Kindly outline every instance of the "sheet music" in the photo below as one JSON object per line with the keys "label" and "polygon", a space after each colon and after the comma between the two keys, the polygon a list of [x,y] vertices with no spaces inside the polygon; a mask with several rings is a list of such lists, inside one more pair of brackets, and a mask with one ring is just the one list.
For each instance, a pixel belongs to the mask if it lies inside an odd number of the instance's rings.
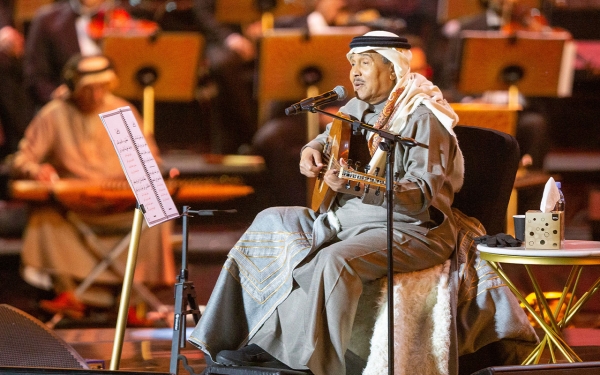
{"label": "sheet music", "polygon": [[115,110],[99,114],[102,121],[113,143],[130,186],[143,213],[148,226],[152,226],[180,216],[164,181],[159,168],[151,152],[140,128],[130,107],[122,107]]}

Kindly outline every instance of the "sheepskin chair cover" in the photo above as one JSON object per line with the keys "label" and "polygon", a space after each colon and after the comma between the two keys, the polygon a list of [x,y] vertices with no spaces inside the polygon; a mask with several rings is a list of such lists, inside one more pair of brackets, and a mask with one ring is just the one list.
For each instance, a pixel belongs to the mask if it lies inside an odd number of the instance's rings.
{"label": "sheepskin chair cover", "polygon": [[[394,310],[394,374],[402,374],[447,375],[449,358],[451,313],[449,285],[450,259],[443,264],[420,271],[408,273],[398,273],[394,275],[393,296]],[[382,297],[371,340],[371,348],[368,360],[363,375],[386,375],[388,371],[388,333],[387,300],[387,281],[381,289]]]}

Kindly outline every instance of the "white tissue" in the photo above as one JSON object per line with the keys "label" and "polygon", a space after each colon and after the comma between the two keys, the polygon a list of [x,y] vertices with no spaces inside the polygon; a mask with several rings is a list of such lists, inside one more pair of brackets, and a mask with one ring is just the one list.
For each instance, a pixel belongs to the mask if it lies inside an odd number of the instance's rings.
{"label": "white tissue", "polygon": [[560,197],[558,188],[557,188],[555,180],[551,176],[545,186],[540,206],[540,210],[543,212],[551,212],[554,208],[556,204]]}

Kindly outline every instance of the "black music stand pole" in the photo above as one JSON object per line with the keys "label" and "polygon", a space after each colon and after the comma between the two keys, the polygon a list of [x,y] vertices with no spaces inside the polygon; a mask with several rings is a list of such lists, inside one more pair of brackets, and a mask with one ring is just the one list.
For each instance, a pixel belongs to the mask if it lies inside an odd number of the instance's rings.
{"label": "black music stand pole", "polygon": [[188,281],[187,255],[189,235],[188,226],[188,218],[194,214],[201,216],[213,216],[219,213],[234,213],[238,211],[234,210],[201,210],[193,211],[189,209],[189,206],[183,206],[182,221],[182,260],[181,269],[175,285],[175,295],[174,314],[173,331],[170,364],[170,373],[174,375],[178,374],[179,361],[181,360],[187,371],[191,374],[195,374],[193,370],[189,365],[185,356],[180,354],[180,349],[185,347],[186,341],[186,319],[187,315],[192,314],[196,325],[199,321],[201,314],[196,299],[196,294],[193,282]]}
{"label": "black music stand pole", "polygon": [[197,325],[200,317],[200,312],[196,300],[195,288],[192,282],[188,281],[187,257],[188,241],[189,237],[188,228],[189,206],[184,206],[182,216],[182,263],[175,287],[174,319],[173,326],[173,334],[171,350],[170,369],[170,374],[177,374],[180,357],[180,348],[185,347],[186,315],[192,314]]}

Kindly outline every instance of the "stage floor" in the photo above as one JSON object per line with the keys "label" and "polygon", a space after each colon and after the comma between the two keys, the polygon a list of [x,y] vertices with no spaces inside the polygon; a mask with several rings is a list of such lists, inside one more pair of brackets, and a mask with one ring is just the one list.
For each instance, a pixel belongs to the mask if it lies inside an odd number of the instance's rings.
{"label": "stage floor", "polygon": [[[171,345],[173,332],[172,328],[128,328],[125,332],[118,369],[124,371],[141,371],[165,373],[170,373]],[[58,329],[54,331],[85,359],[104,364],[105,369],[110,369],[116,329],[106,328],[92,328],[90,329]],[[201,373],[206,367],[203,353],[187,343],[185,348],[181,349],[180,353],[188,359],[188,363],[193,369],[195,373]],[[179,367],[179,374],[190,374],[180,362]],[[187,328],[187,334],[191,333],[191,328]]]}
{"label": "stage floor", "polygon": [[[120,361],[119,370],[168,373],[170,368],[172,329],[168,328],[128,328],[125,333]],[[86,360],[96,360],[103,361],[106,369],[110,369],[111,360],[114,343],[115,329],[107,328],[94,328],[90,329],[58,329],[54,331]],[[569,328],[564,330],[564,334],[567,341],[584,361],[600,361],[600,330],[589,328]],[[188,344],[179,352],[185,356],[196,374],[200,374],[206,367],[204,356],[201,351]],[[180,362],[179,367],[179,374],[190,374]],[[188,336],[192,328],[187,327]]]}

